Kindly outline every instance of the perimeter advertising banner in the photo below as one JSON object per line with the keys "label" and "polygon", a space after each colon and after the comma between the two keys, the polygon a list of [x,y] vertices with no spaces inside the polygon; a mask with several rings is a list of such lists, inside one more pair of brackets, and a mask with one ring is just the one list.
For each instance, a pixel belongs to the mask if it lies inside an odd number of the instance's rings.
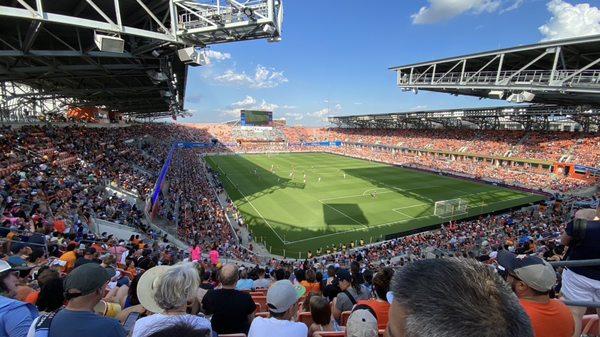
{"label": "perimeter advertising banner", "polygon": [[273,126],[273,111],[247,110],[241,110],[241,114],[240,121],[241,126],[256,126],[269,127]]}

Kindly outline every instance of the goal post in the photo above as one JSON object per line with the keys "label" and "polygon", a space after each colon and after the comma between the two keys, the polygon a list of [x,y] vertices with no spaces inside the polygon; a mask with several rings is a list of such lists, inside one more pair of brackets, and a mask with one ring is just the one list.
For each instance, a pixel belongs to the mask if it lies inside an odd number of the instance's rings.
{"label": "goal post", "polygon": [[436,201],[435,204],[434,215],[443,218],[448,218],[467,214],[468,210],[468,203],[466,200],[459,198],[453,199]]}

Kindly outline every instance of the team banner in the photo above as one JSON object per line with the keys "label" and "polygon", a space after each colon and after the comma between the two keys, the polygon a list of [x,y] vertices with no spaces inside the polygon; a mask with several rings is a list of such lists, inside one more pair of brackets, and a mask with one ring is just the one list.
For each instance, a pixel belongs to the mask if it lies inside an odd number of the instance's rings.
{"label": "team banner", "polygon": [[305,142],[300,144],[303,146],[321,146],[330,147],[328,146],[338,147],[342,145],[342,142],[340,141],[335,141],[333,142]]}
{"label": "team banner", "polygon": [[151,203],[154,211],[158,210],[157,209],[157,201],[160,195],[160,193],[164,188],[164,180],[171,164],[174,152],[177,149],[203,148],[213,147],[214,145],[211,143],[181,142],[175,142],[172,146],[169,152],[161,170],[158,178],[155,184],[155,187],[151,199]]}

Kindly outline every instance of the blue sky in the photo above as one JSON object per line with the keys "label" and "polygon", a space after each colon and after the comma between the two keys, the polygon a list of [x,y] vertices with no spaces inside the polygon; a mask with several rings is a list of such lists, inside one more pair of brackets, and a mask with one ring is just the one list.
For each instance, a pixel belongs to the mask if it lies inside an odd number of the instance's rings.
{"label": "blue sky", "polygon": [[390,0],[386,1],[326,0],[288,0],[284,2],[285,13],[282,42],[272,43],[262,40],[211,46],[212,64],[204,67],[189,68],[185,108],[192,112],[193,116],[179,121],[186,122],[220,122],[239,118],[239,108],[259,108],[275,110],[274,118],[285,117],[290,125],[323,125],[322,118],[328,116],[503,104],[499,101],[421,92],[416,95],[396,88],[394,74],[388,67],[451,56],[538,42],[543,39],[561,38],[590,33],[600,33],[600,1],[546,0]]}

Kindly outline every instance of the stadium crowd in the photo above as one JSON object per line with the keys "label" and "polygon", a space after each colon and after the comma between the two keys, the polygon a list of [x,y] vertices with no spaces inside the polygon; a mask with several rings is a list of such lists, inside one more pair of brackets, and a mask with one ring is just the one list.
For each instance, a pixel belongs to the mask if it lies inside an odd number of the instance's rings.
{"label": "stadium crowd", "polygon": [[[595,208],[599,199],[561,195],[546,204],[465,222],[447,224],[440,229],[354,249],[340,249],[310,260],[292,261],[273,259],[259,265],[255,254],[237,244],[236,234],[224,215],[236,211],[231,203],[224,206],[217,197],[221,188],[200,158],[207,150],[176,151],[168,174],[159,214],[176,226],[176,235],[191,247],[188,252],[177,248],[166,236],[150,227],[143,210],[107,190],[107,186],[133,192],[143,198],[148,195],[173,141],[210,142],[216,136],[207,128],[189,128],[178,125],[139,125],[121,128],[39,127],[1,129],[0,207],[2,211],[0,277],[0,336],[92,336],[208,336],[241,332],[250,336],[318,336],[337,331],[342,336],[414,336],[577,336],[583,328],[581,309],[567,307],[553,296],[560,293],[566,300],[598,300],[600,277],[596,268],[566,268],[559,277],[545,260],[600,258],[597,213],[588,218],[587,235],[579,235],[572,211],[584,205]],[[342,147],[366,158],[403,164],[418,164],[444,171],[473,172],[473,162],[443,166],[444,160],[397,155],[371,149]],[[95,231],[94,218],[127,225],[141,234],[126,239]],[[300,131],[296,139],[334,137],[331,131],[310,132]],[[483,169],[475,175],[507,181],[508,177]],[[225,264],[223,256],[234,257],[247,263]],[[207,151],[232,151],[222,144]],[[579,240],[573,249],[565,249],[571,240]],[[514,180],[532,179],[524,176]]]}
{"label": "stadium crowd", "polygon": [[456,175],[502,183],[531,189],[564,192],[583,187],[590,186],[592,182],[549,173],[545,169],[538,167],[509,165],[505,163],[498,165],[491,162],[457,158],[453,160],[449,157],[425,153],[420,155],[412,153],[393,152],[381,148],[355,145],[348,145],[341,147],[326,147],[324,151],[370,160],[374,160],[392,164],[432,171],[448,173]]}
{"label": "stadium crowd", "polygon": [[353,142],[371,144],[378,144],[411,148],[470,153],[476,153],[481,155],[545,160],[558,162],[563,156],[569,158],[568,162],[594,167],[600,167],[600,155],[595,151],[589,151],[600,146],[600,136],[592,134],[565,132],[536,132],[505,130],[446,129],[431,129],[427,130],[405,129],[360,129],[335,128],[321,131],[321,135],[325,136],[329,140],[341,140],[345,142]]}

